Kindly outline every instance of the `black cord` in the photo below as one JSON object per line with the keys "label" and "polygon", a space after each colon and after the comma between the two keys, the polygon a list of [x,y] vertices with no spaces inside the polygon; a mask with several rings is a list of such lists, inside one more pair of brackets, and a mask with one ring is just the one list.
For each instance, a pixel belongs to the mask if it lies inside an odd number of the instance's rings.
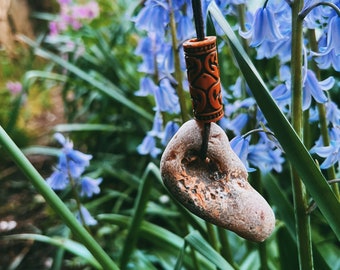
{"label": "black cord", "polygon": [[[199,41],[201,41],[205,39],[204,26],[204,22],[203,17],[201,0],[192,0],[192,5],[193,13],[195,24],[197,39]],[[204,127],[202,137],[201,156],[202,160],[205,160],[207,154],[209,137],[210,129],[210,123],[204,123]]]}
{"label": "black cord", "polygon": [[202,9],[201,1],[199,0],[192,0],[192,5],[193,13],[195,24],[197,39],[200,40],[204,40],[205,36],[204,29],[204,25]]}

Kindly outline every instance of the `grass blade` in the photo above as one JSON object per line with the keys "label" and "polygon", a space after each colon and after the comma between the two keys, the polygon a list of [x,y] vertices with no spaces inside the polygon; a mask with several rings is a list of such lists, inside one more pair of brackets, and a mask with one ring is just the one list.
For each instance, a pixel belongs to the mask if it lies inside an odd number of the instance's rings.
{"label": "grass blade", "polygon": [[43,58],[48,59],[54,62],[68,70],[68,71],[73,73],[80,78],[115,100],[125,106],[129,108],[141,116],[150,121],[154,121],[152,115],[150,114],[141,107],[140,107],[122,94],[120,89],[111,82],[101,76],[100,81],[87,73],[71,63],[63,59],[57,55],[45,50],[40,48],[38,44],[26,37],[20,36],[21,40],[36,49],[36,53]]}
{"label": "grass blade", "polygon": [[14,235],[10,235],[1,237],[2,239],[9,240],[32,240],[41,242],[63,248],[74,255],[82,258],[90,264],[97,269],[100,269],[101,267],[97,260],[93,257],[91,253],[81,244],[72,240],[64,238],[58,237],[50,237],[38,234],[16,234]]}
{"label": "grass blade", "polygon": [[197,231],[193,231],[185,237],[185,241],[193,248],[196,250],[205,257],[211,262],[219,268],[224,270],[235,269],[212,247]]}

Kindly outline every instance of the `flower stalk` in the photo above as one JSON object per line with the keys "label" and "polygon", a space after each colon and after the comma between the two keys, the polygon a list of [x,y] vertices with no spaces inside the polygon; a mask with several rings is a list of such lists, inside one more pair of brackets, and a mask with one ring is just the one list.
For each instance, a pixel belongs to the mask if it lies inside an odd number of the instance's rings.
{"label": "flower stalk", "polygon": [[[292,100],[291,104],[292,116],[292,125],[299,137],[303,138],[303,121],[302,98],[303,76],[303,29],[303,20],[299,17],[299,13],[303,6],[303,0],[292,1],[291,9],[292,7],[292,36],[291,69],[291,80]],[[299,177],[295,169],[291,168],[291,173],[294,204],[294,208],[298,246],[298,251],[300,269],[313,269],[313,259],[312,255],[311,242],[310,219],[306,210],[308,206],[306,190],[303,183]]]}
{"label": "flower stalk", "polygon": [[176,89],[179,100],[181,115],[182,121],[185,122],[189,120],[189,116],[186,104],[186,99],[184,90],[183,85],[183,75],[181,69],[180,63],[179,48],[177,40],[177,36],[176,25],[175,16],[172,3],[172,0],[168,0],[170,8],[170,27],[172,43],[173,57],[174,57],[175,77],[177,84]]}
{"label": "flower stalk", "polygon": [[[323,144],[325,146],[329,146],[330,144],[330,139],[328,131],[328,127],[326,115],[326,109],[324,104],[318,103],[317,102],[317,106],[319,114],[319,120],[320,128]],[[308,35],[309,41],[311,48],[312,51],[317,51],[318,49],[315,30],[309,29],[308,31]],[[330,166],[332,167],[328,168],[327,173],[328,179],[335,179],[336,175],[334,166]],[[337,183],[336,183],[332,185],[332,189],[339,201],[340,199],[340,195],[339,188]],[[312,68],[317,76],[318,80],[321,80],[320,71],[316,64],[313,62]]]}

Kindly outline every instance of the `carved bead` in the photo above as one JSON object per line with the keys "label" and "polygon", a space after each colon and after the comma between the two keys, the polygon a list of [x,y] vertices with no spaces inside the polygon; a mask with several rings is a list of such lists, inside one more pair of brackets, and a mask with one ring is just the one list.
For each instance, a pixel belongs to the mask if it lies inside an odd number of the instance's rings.
{"label": "carved bead", "polygon": [[187,69],[187,73],[190,87],[190,93],[192,101],[194,115],[196,119],[204,123],[215,122],[222,118],[224,113],[223,108],[220,79],[220,72],[219,70],[215,36],[207,36],[204,40],[190,39],[183,44]]}

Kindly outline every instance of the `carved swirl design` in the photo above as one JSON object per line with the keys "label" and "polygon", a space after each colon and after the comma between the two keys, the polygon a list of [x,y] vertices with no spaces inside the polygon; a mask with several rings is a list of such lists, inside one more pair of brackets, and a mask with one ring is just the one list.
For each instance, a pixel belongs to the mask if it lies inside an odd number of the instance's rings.
{"label": "carved swirl design", "polygon": [[197,39],[193,39],[189,40],[183,44],[184,48],[187,72],[190,88],[190,94],[192,98],[193,110],[195,118],[203,122],[217,122],[223,115],[223,109],[218,61],[216,47],[216,37],[206,37],[206,39],[202,41],[198,41]]}

